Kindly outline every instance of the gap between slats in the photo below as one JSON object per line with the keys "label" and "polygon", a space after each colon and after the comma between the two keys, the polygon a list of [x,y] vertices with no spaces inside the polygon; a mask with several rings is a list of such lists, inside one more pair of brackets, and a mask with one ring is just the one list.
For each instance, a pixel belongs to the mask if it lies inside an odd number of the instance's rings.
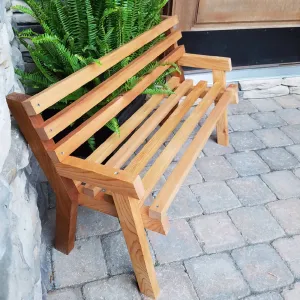
{"label": "gap between slats", "polygon": [[150,216],[154,218],[159,219],[164,218],[169,207],[174,199],[182,184],[196,160],[199,154],[202,150],[215,127],[217,122],[224,112],[230,102],[235,96],[233,90],[227,90],[222,96],[218,102],[216,106],[210,114],[205,122],[174,169],[156,198],[150,207]]}

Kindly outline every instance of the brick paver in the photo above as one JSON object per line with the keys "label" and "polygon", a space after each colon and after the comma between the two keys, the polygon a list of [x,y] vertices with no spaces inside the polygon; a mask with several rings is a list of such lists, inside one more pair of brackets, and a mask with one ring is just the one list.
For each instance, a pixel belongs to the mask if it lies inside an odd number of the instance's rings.
{"label": "brick paver", "polygon": [[266,244],[258,244],[260,245],[249,246],[244,248],[233,250],[232,256],[244,275],[252,290],[256,292],[263,292],[282,287],[292,283],[295,280],[292,274],[276,251],[270,246]]}
{"label": "brick paver", "polygon": [[[282,97],[244,100],[241,96],[240,103],[229,107],[230,147],[225,147],[217,144],[215,130],[191,170],[168,212],[171,227],[168,235],[164,236],[147,230],[151,254],[153,258],[161,291],[159,299],[164,300],[176,299],[191,300],[300,300],[300,251],[300,95],[288,95]],[[150,300],[139,293],[125,241],[117,219],[80,206],[78,216],[75,249],[67,256],[53,249],[55,226],[55,209],[49,210],[48,218],[43,227],[43,231],[49,262],[43,276],[50,279],[45,288],[49,289],[48,300],[143,300]],[[146,201],[144,205],[150,205],[178,161],[193,139],[188,139]],[[166,142],[142,172],[142,177],[168,142]],[[53,193],[46,192],[51,208],[55,207]]]}
{"label": "brick paver", "polygon": [[201,300],[230,300],[239,299],[250,294],[249,288],[241,274],[236,268],[232,260],[228,254],[224,253],[225,254],[215,254],[208,256],[204,256],[186,261],[185,264],[187,271],[196,289],[198,295]]}

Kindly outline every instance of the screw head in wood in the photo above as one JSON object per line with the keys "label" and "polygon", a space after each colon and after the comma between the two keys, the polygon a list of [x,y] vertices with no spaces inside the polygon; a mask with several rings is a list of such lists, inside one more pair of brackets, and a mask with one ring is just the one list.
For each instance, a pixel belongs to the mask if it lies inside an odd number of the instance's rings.
{"label": "screw head in wood", "polygon": [[117,171],[113,173],[116,175],[120,173]]}
{"label": "screw head in wood", "polygon": [[106,192],[106,190],[104,189],[100,190],[103,192]]}

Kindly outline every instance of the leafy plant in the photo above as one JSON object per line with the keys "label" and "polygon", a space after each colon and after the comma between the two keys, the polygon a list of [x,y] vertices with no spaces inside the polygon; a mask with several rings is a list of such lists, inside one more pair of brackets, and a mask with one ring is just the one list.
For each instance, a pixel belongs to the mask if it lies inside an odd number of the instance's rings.
{"label": "leafy plant", "polygon": [[[44,34],[39,34],[29,29],[23,31],[18,34],[19,39],[27,48],[36,66],[35,70],[30,73],[16,70],[24,85],[34,88],[39,92],[91,63],[101,63],[101,57],[114,50],[161,22],[161,10],[169,0],[25,0],[28,7],[18,5],[14,8],[35,18],[43,26]],[[80,88],[56,104],[52,108],[62,109],[117,72],[164,38],[163,34],[96,78],[91,82]],[[89,112],[86,117],[93,114],[117,96],[133,88],[143,76],[155,68],[158,63],[152,62]],[[177,70],[177,66],[174,64],[148,88],[143,92],[151,94],[161,93],[168,94],[173,93],[165,83],[165,78],[168,74]],[[114,118],[106,126],[112,130],[119,132],[118,122]],[[92,148],[96,141],[90,139],[89,144]]]}

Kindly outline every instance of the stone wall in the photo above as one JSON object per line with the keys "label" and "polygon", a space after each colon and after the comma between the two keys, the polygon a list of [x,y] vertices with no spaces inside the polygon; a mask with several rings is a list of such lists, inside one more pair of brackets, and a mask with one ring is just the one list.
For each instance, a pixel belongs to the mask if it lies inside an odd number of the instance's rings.
{"label": "stone wall", "polygon": [[15,122],[11,118],[6,102],[6,95],[12,92],[24,92],[23,87],[14,75],[14,68],[24,68],[24,64],[18,43],[14,36],[12,28],[11,0],[0,0],[0,136],[1,140],[0,153],[0,255],[0,300],[41,300],[42,296],[40,264],[41,230],[41,225],[37,203],[37,194],[32,181],[30,162],[31,152],[19,131]]}

